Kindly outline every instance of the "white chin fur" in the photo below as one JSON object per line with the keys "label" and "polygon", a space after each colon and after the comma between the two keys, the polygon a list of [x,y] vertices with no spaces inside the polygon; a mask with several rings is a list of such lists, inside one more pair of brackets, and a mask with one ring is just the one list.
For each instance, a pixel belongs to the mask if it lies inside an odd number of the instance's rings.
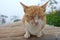
{"label": "white chin fur", "polygon": [[38,20],[39,22],[38,26],[37,27],[31,24],[26,21],[25,22],[25,28],[26,32],[28,32],[33,35],[37,35],[40,31],[43,24],[43,21],[42,20]]}

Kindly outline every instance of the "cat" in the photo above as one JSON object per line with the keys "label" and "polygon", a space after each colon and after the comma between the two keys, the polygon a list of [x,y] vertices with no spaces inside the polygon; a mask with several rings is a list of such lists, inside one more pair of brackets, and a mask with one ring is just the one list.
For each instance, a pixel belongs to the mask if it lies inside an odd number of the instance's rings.
{"label": "cat", "polygon": [[44,28],[46,24],[46,14],[45,16],[46,7],[49,1],[44,4],[45,5],[39,6],[35,5],[29,6],[27,6],[20,2],[21,5],[23,6],[24,12],[25,13],[22,20],[25,26],[25,32],[26,32],[24,36],[26,38],[30,38],[30,35],[37,35],[35,36],[40,37],[44,34],[42,34]]}

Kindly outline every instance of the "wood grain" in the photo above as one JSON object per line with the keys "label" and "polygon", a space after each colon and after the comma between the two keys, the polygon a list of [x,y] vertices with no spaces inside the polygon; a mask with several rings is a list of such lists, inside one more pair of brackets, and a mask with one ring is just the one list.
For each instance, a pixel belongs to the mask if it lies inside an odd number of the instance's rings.
{"label": "wood grain", "polygon": [[[25,38],[23,36],[25,32],[24,27],[22,22],[15,22],[17,23],[12,23],[1,25],[0,26],[0,40],[25,40]],[[30,40],[33,40],[31,39],[36,40],[38,39],[39,40],[41,39],[42,40],[46,39],[47,40],[47,38],[51,40],[51,38],[54,40],[55,40],[56,37],[60,37],[59,34],[60,36],[60,27],[55,27],[50,25],[46,25],[45,29],[44,30],[45,35],[44,36],[40,38],[34,37],[30,38]],[[29,39],[28,38],[28,40],[29,40]]]}

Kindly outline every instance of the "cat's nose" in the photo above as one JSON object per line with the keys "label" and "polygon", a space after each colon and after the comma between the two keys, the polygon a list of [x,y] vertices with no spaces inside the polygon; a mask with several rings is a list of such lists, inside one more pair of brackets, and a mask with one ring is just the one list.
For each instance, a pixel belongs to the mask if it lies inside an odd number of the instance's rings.
{"label": "cat's nose", "polygon": [[39,22],[37,21],[39,20],[35,20],[35,23]]}

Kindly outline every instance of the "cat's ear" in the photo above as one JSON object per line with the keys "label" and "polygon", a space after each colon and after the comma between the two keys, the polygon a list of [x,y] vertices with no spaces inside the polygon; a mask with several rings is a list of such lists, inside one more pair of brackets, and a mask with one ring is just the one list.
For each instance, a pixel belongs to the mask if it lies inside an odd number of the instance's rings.
{"label": "cat's ear", "polygon": [[24,7],[22,8],[27,9],[29,7],[25,5],[21,2],[19,3]]}
{"label": "cat's ear", "polygon": [[44,9],[46,9],[46,7],[49,1],[47,1],[44,5],[40,6]]}

